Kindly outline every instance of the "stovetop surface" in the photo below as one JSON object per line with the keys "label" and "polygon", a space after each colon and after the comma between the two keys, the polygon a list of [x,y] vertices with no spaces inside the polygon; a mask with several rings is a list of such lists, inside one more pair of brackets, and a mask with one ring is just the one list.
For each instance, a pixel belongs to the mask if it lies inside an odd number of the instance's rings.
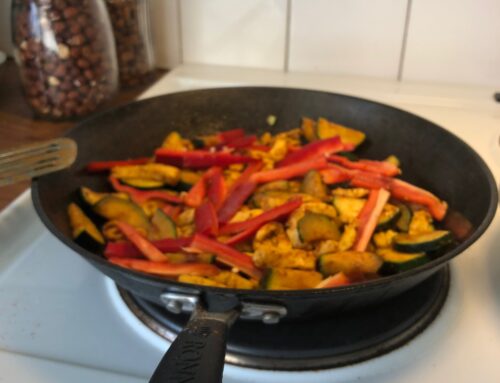
{"label": "stovetop surface", "polygon": [[[28,193],[0,214],[0,380],[6,382],[146,382],[168,346],[167,342],[141,324],[119,299],[115,286],[77,255],[56,240],[40,223],[30,201]],[[402,382],[413,383],[425,381],[486,382],[500,381],[500,258],[497,253],[500,247],[499,220],[497,216],[487,232],[469,249],[451,262],[451,282],[450,293],[442,311],[428,329],[398,350],[365,362],[332,370],[279,373],[225,366],[225,382],[354,382]],[[240,84],[286,86],[326,89],[353,94],[389,103],[425,117],[447,128],[465,140],[481,154],[498,179],[500,164],[498,141],[500,130],[500,110],[485,89],[411,85],[403,86],[390,82],[327,77],[316,75],[285,75],[268,71],[251,71],[183,66],[175,70],[149,91],[145,96],[185,89],[222,85],[227,86]]]}
{"label": "stovetop surface", "polygon": [[[361,362],[384,354],[404,345],[427,328],[437,316],[446,300],[449,288],[449,267],[446,266],[417,286],[395,297],[373,306],[319,317],[305,318],[299,321],[282,321],[276,325],[267,325],[259,321],[239,320],[231,326],[228,336],[225,360],[230,364],[250,368],[285,371],[301,371],[336,368]],[[173,341],[189,321],[189,314],[174,314],[167,311],[164,306],[155,304],[119,288],[120,294],[130,310],[148,327],[169,341]]]}

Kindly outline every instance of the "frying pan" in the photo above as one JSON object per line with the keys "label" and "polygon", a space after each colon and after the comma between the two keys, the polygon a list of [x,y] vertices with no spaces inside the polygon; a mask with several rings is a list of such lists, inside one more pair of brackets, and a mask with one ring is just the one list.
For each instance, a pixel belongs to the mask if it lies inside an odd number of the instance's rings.
{"label": "frying pan", "polygon": [[[190,321],[171,346],[152,377],[150,382],[221,382],[226,332],[237,318],[262,320],[266,323],[274,323],[280,320],[298,320],[328,313],[334,313],[374,304],[397,295],[425,280],[478,239],[493,219],[498,198],[493,176],[481,158],[465,143],[444,129],[415,115],[374,102],[342,95],[301,89],[250,87],[201,90],[171,94],[134,103],[102,114],[81,123],[66,135],[77,141],[79,156],[71,168],[36,179],[31,187],[35,207],[43,222],[54,235],[125,289],[152,302],[165,305],[172,312],[193,311]],[[402,161],[403,179],[429,190],[448,202],[451,208],[444,225],[453,228],[468,220],[473,228],[463,240],[443,255],[420,267],[395,275],[335,289],[284,291],[250,291],[189,285],[136,272],[110,264],[101,255],[90,252],[72,242],[65,208],[74,198],[74,193],[82,184],[99,191],[111,190],[105,176],[88,175],[81,170],[89,162],[149,156],[170,131],[176,130],[189,137],[240,127],[251,133],[276,132],[296,127],[304,115],[313,118],[322,117],[366,132],[367,140],[358,151],[364,157],[378,159],[394,154]],[[271,127],[264,122],[269,115],[277,116],[277,123]]]}

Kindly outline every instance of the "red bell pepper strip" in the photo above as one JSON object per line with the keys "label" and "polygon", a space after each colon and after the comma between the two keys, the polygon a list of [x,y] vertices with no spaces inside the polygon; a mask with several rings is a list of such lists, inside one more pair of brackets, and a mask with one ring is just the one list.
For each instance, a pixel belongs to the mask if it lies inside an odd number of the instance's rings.
{"label": "red bell pepper strip", "polygon": [[218,223],[217,213],[211,201],[207,200],[200,205],[200,206],[196,208],[195,213],[195,224],[196,232],[199,233],[213,235],[213,236],[217,235],[218,229],[219,224]]}
{"label": "red bell pepper strip", "polygon": [[91,172],[99,172],[106,171],[118,166],[138,165],[142,165],[147,163],[152,160],[149,158],[139,158],[135,159],[124,160],[110,161],[105,161],[91,162],[85,167],[86,171]]}
{"label": "red bell pepper strip", "polygon": [[354,172],[348,169],[343,168],[339,166],[331,165],[327,168],[319,171],[321,176],[324,183],[327,184],[334,184],[344,182],[352,179]]}
{"label": "red bell pepper strip", "polygon": [[184,201],[185,204],[191,207],[196,207],[200,206],[204,199],[205,198],[207,189],[206,184],[206,172],[191,188],[185,196]]}
{"label": "red bell pepper strip", "polygon": [[281,180],[285,180],[301,176],[305,174],[311,170],[320,170],[328,167],[328,163],[324,157],[318,157],[312,160],[301,162],[278,168],[270,170],[260,172],[256,173],[251,176],[251,180],[257,183],[265,183],[273,181]]}
{"label": "red bell pepper strip", "polygon": [[331,155],[327,157],[327,161],[331,161],[350,169],[362,170],[363,171],[375,173],[387,176],[395,176],[401,174],[401,170],[395,165],[389,162],[383,161],[378,161],[366,160],[362,159],[358,161],[352,161],[345,157],[337,155]]}
{"label": "red bell pepper strip", "polygon": [[241,232],[223,241],[224,244],[231,246],[235,245],[249,239],[253,236],[256,231],[255,227],[251,227]]}
{"label": "red bell pepper strip", "polygon": [[269,146],[257,144],[255,144],[248,148],[250,150],[255,150],[259,151],[268,152],[271,150],[271,147]]}
{"label": "red bell pepper strip", "polygon": [[207,237],[201,234],[196,234],[190,247],[199,251],[214,254],[220,262],[222,262],[232,267],[238,268],[242,272],[256,279],[260,279],[262,276],[262,271],[254,265],[251,257],[245,254],[240,252],[229,246]]}
{"label": "red bell pepper strip", "polygon": [[191,188],[184,198],[184,203],[191,207],[199,207],[201,204],[206,196],[216,205],[220,206],[227,195],[226,187],[221,168],[217,167],[213,167],[206,171],[203,175]]}
{"label": "red bell pepper strip", "polygon": [[228,196],[218,211],[218,219],[220,223],[224,223],[230,220],[242,206],[248,197],[252,194],[256,187],[255,183],[250,181],[251,176],[261,169],[263,165],[262,162],[256,162],[248,165],[247,167],[240,176],[230,187],[227,193]]}
{"label": "red bell pepper strip", "polygon": [[110,176],[109,180],[115,190],[119,192],[127,193],[131,198],[135,202],[139,204],[151,199],[155,199],[162,200],[168,202],[180,204],[183,202],[182,198],[164,191],[160,190],[139,190],[129,186],[121,184],[117,178]]}
{"label": "red bell pepper strip", "polygon": [[429,192],[404,181],[397,179],[392,180],[390,189],[391,193],[394,198],[423,205],[427,207],[432,216],[437,220],[442,220],[446,214],[448,206],[446,202],[439,200],[436,196]]}
{"label": "red bell pepper strip", "polygon": [[261,170],[263,166],[263,162],[256,162],[248,164],[246,168],[238,178],[231,185],[228,190],[227,195],[231,195],[238,186],[243,183],[249,181],[251,176]]}
{"label": "red bell pepper strip", "polygon": [[232,218],[245,202],[252,194],[255,190],[257,186],[256,182],[250,181],[246,181],[242,183],[239,183],[235,189],[231,192],[220,209],[218,213],[218,219],[220,223],[226,223]]}
{"label": "red bell pepper strip", "polygon": [[226,152],[213,152],[202,150],[182,151],[160,148],[155,151],[155,162],[164,163],[183,168],[200,169],[208,168],[214,166],[226,167],[232,164],[249,163],[257,161],[251,157],[231,154]]}
{"label": "red bell pepper strip", "polygon": [[275,208],[270,209],[259,215],[246,221],[230,223],[222,227],[219,231],[220,235],[234,234],[242,231],[251,230],[257,231],[260,227],[269,222],[282,219],[287,216],[295,210],[300,207],[302,203],[301,199],[296,199]]}
{"label": "red bell pepper strip", "polygon": [[436,220],[441,220],[445,217],[447,210],[447,203],[438,199],[435,195],[427,191],[404,181],[371,173],[362,172],[358,172],[351,181],[351,185],[358,187],[371,188],[371,189],[384,188],[390,191],[392,197],[403,201],[415,203],[425,206]]}
{"label": "red bell pepper strip", "polygon": [[134,270],[152,274],[172,277],[187,274],[201,276],[216,276],[220,271],[216,266],[204,263],[184,263],[176,264],[161,262],[156,262],[131,258],[115,258],[113,257],[108,260],[114,264]]}
{"label": "red bell pepper strip", "polygon": [[[108,242],[104,251],[104,255],[108,258],[112,257],[129,258],[140,258],[144,255],[132,243],[126,242]],[[192,241],[192,237],[184,237],[186,238],[164,239],[150,242],[163,253],[169,253],[182,251],[183,248],[188,246]]]}
{"label": "red bell pepper strip", "polygon": [[228,197],[224,201],[218,212],[219,223],[225,223],[231,219],[245,202],[255,189],[256,185],[252,182],[250,182],[250,177],[261,169],[264,163],[260,162],[256,162],[248,164],[247,168],[241,174],[236,181],[234,181],[227,192]]}
{"label": "red bell pepper strip", "polygon": [[351,179],[350,184],[353,186],[366,188],[371,189],[378,189],[382,188],[390,190],[391,186],[391,178],[382,176],[378,174],[359,171],[356,171]]}
{"label": "red bell pepper strip", "polygon": [[207,189],[206,193],[207,197],[212,203],[215,209],[218,210],[221,206],[226,198],[227,194],[227,189],[226,185],[221,168],[217,167],[210,169],[207,173],[206,181]]}
{"label": "red bell pepper strip", "polygon": [[168,262],[168,258],[156,247],[148,240],[144,237],[132,226],[124,222],[118,221],[117,220],[116,225],[132,244],[136,246],[139,251],[147,258],[151,261],[162,262]]}
{"label": "red bell pepper strip", "polygon": [[343,272],[339,272],[327,278],[318,284],[315,288],[330,288],[348,285],[352,282],[350,280]]}
{"label": "red bell pepper strip", "polygon": [[217,136],[221,143],[225,144],[233,140],[235,140],[239,138],[244,137],[245,133],[244,129],[240,128],[236,128],[238,129],[235,129],[224,131],[217,133]]}
{"label": "red bell pepper strip", "polygon": [[168,215],[172,220],[176,221],[182,210],[183,209],[179,206],[175,206],[168,204],[165,205],[161,207],[161,209],[164,213]]}
{"label": "red bell pepper strip", "polygon": [[225,145],[228,147],[236,149],[245,149],[251,147],[257,139],[258,138],[254,135],[250,135],[250,136],[239,137],[235,139],[228,141]]}
{"label": "red bell pepper strip", "polygon": [[371,190],[367,201],[357,217],[357,234],[356,241],[353,247],[353,250],[358,251],[365,251],[369,243],[371,237],[376,227],[378,219],[382,211],[390,196],[390,193],[384,189]]}
{"label": "red bell pepper strip", "polygon": [[277,165],[281,167],[305,161],[309,161],[319,157],[327,156],[333,153],[354,149],[354,146],[350,146],[342,143],[339,136],[317,141],[308,144],[297,150],[290,153],[281,161]]}

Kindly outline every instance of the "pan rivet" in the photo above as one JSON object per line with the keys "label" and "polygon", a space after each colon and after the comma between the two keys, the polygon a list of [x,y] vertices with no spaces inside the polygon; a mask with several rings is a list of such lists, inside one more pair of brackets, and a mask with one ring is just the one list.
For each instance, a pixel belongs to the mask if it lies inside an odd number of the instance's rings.
{"label": "pan rivet", "polygon": [[262,322],[266,324],[276,324],[280,321],[280,317],[279,313],[273,312],[274,311],[271,311],[263,313],[262,318]]}
{"label": "pan rivet", "polygon": [[167,310],[171,312],[176,314],[180,314],[182,311],[182,306],[181,302],[174,300],[169,300],[166,304],[166,306]]}

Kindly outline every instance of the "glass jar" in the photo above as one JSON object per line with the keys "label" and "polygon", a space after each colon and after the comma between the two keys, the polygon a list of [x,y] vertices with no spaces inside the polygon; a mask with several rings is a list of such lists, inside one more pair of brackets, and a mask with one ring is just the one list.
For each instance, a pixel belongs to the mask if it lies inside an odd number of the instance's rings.
{"label": "glass jar", "polygon": [[83,116],[92,112],[117,90],[118,72],[115,49],[110,22],[104,3],[100,0],[14,0],[12,6],[12,33],[14,45],[14,55],[20,69],[21,80],[28,101],[38,115],[57,119]]}
{"label": "glass jar", "polygon": [[147,80],[150,76],[154,67],[154,60],[151,39],[148,3],[146,0],[106,0],[106,3],[113,28],[118,60],[120,79],[121,84],[127,86],[132,86],[142,83]]}

